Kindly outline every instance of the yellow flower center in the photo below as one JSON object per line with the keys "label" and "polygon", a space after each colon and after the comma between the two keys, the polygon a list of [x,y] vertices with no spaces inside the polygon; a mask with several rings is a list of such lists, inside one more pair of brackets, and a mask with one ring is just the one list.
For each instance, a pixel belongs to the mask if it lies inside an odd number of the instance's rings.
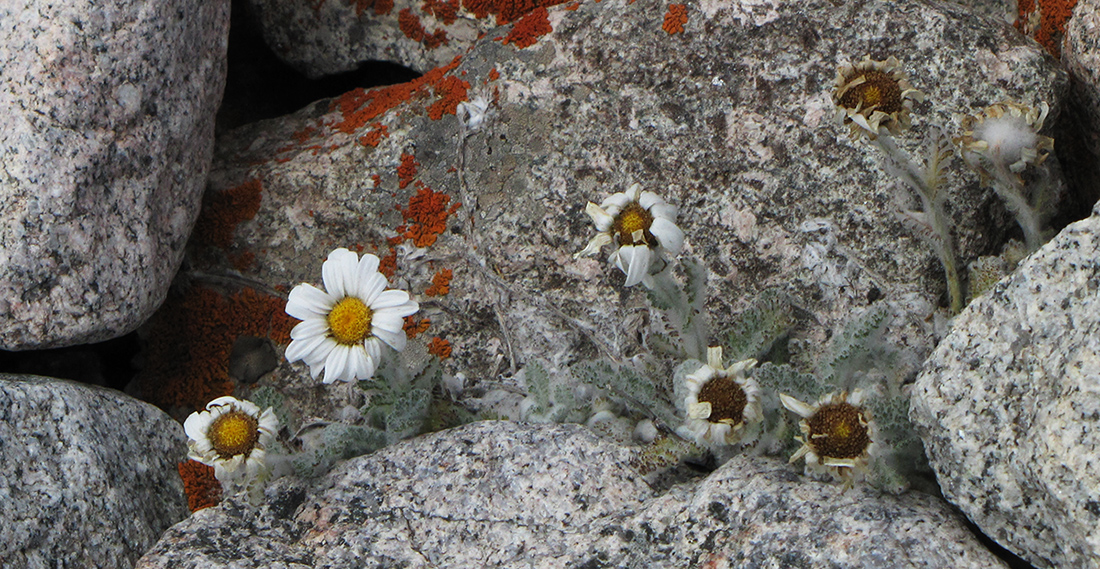
{"label": "yellow flower center", "polygon": [[255,446],[259,438],[258,423],[257,419],[246,413],[234,409],[219,416],[212,424],[207,434],[215,451],[224,459],[228,459],[234,456],[250,453]]}
{"label": "yellow flower center", "polygon": [[[877,110],[887,114],[903,111],[902,93],[898,82],[888,74],[877,70],[862,71],[863,82],[850,88],[840,97],[839,104],[846,108],[852,109],[861,108],[861,114],[867,114],[863,111]],[[853,82],[861,77],[854,77]]]}
{"label": "yellow flower center", "polygon": [[373,313],[359,298],[349,296],[337,303],[328,314],[327,321],[333,338],[340,344],[351,345],[361,342],[370,332]]}
{"label": "yellow flower center", "polygon": [[744,422],[743,413],[748,401],[745,391],[738,383],[731,378],[719,375],[713,378],[702,386],[696,400],[702,402],[709,402],[711,406],[711,414],[707,421],[714,423],[724,422],[733,425],[738,425]]}
{"label": "yellow flower center", "polygon": [[810,430],[809,441],[816,454],[822,457],[845,459],[853,459],[862,456],[871,443],[863,410],[846,402],[823,405],[816,413],[807,420]]}
{"label": "yellow flower center", "polygon": [[[649,231],[653,218],[652,214],[646,210],[636,202],[631,202],[616,216],[613,222],[613,231],[618,234],[619,242],[621,246],[648,244],[655,241],[654,237]],[[637,234],[638,238],[634,239]]]}

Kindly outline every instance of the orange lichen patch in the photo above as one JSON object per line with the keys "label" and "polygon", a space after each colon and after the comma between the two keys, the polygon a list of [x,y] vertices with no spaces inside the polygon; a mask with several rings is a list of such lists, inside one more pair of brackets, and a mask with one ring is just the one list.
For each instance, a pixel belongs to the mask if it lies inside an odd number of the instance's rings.
{"label": "orange lichen patch", "polygon": [[371,126],[375,127],[365,135],[359,138],[359,143],[365,146],[377,147],[383,137],[388,137],[388,127],[380,123],[375,123]]}
{"label": "orange lichen patch", "polygon": [[410,182],[416,177],[418,164],[413,155],[406,154],[402,154],[400,158],[401,162],[397,170],[399,181],[399,188],[403,189],[407,187]]}
{"label": "orange lichen patch", "polygon": [[397,255],[396,250],[391,248],[390,253],[381,257],[378,271],[389,279],[393,279],[396,268],[396,259]]}
{"label": "orange lichen patch", "polygon": [[684,32],[684,25],[688,20],[687,8],[686,4],[670,4],[662,25],[662,29],[670,35]]}
{"label": "orange lichen patch", "polygon": [[457,210],[460,204],[456,203],[448,209],[450,197],[441,192],[435,192],[427,186],[421,186],[416,194],[410,198],[408,208],[401,211],[404,218],[411,222],[404,231],[402,237],[413,241],[417,247],[427,247],[435,243],[438,236],[446,230],[446,219]]}
{"label": "orange lichen patch", "polygon": [[460,6],[460,0],[427,0],[422,4],[422,9],[447,25],[453,24],[457,19],[457,13]]}
{"label": "orange lichen patch", "polygon": [[544,7],[540,7],[533,10],[516,22],[513,28],[503,40],[503,44],[513,43],[519,48],[525,48],[535,44],[540,37],[553,31],[549,21],[548,10]]}
{"label": "orange lichen patch", "polygon": [[1018,18],[1014,24],[1019,31],[1034,38],[1037,42],[1045,47],[1055,58],[1060,58],[1062,41],[1064,37],[1068,21],[1072,16],[1077,0],[1018,0],[1017,5]]}
{"label": "orange lichen patch", "polygon": [[245,250],[239,254],[230,254],[229,257],[230,262],[238,271],[245,272],[251,267],[255,259],[255,255],[253,252]]}
{"label": "orange lichen patch", "polygon": [[453,277],[453,272],[449,269],[444,269],[434,274],[432,284],[429,288],[425,290],[425,295],[430,297],[433,296],[441,296],[449,293],[449,286],[450,282]]}
{"label": "orange lichen patch", "polygon": [[146,329],[146,365],[137,379],[143,399],[165,409],[180,406],[194,410],[199,409],[215,398],[233,393],[234,385],[228,374],[229,357],[235,342],[243,335],[269,339],[278,344],[290,343],[289,332],[296,322],[285,313],[285,300],[248,289],[243,289],[227,297],[211,289],[195,285],[179,296],[170,297],[152,317]]}
{"label": "orange lichen patch", "polygon": [[300,144],[304,144],[314,137],[318,131],[317,127],[308,126],[300,130],[292,133],[292,137]]}
{"label": "orange lichen patch", "polygon": [[430,325],[430,320],[426,318],[422,319],[417,319],[415,315],[406,317],[403,328],[408,339],[413,339],[418,335],[426,331]]}
{"label": "orange lichen patch", "polygon": [[489,71],[488,77],[489,81],[494,81],[498,79],[499,79],[500,75],[497,69],[495,68],[494,68]]}
{"label": "orange lichen patch", "polygon": [[444,114],[456,115],[458,105],[462,102],[468,100],[468,93],[469,83],[454,76],[448,76],[441,79],[435,86],[435,93],[440,98],[427,108],[430,120],[440,120]]}
{"label": "orange lichen patch", "polygon": [[351,134],[389,110],[410,99],[414,94],[426,93],[425,87],[435,85],[458,66],[460,58],[456,57],[450,64],[433,69],[418,78],[406,83],[366,91],[361,88],[353,90],[339,97],[333,102],[331,110],[339,110],[342,119],[331,125],[333,129],[347,134]]}
{"label": "orange lichen patch", "polygon": [[399,28],[406,37],[418,42],[422,41],[426,34],[426,30],[421,23],[419,17],[412,13],[411,9],[405,8],[400,10],[398,18]]}
{"label": "orange lichen patch", "polygon": [[381,176],[378,174],[373,174],[371,177],[373,183],[375,188],[379,187],[381,184]]}
{"label": "orange lichen patch", "polygon": [[495,13],[497,25],[504,25],[515,21],[534,10],[541,7],[548,7],[562,3],[568,0],[462,0],[463,7],[479,19],[485,18]]}
{"label": "orange lichen patch", "polygon": [[215,246],[226,249],[231,245],[234,232],[238,224],[251,219],[257,214],[261,204],[262,184],[259,179],[251,179],[235,187],[220,191],[209,191],[204,194],[201,210],[192,233],[197,243]]}
{"label": "orange lichen patch", "polygon": [[428,353],[435,355],[441,359],[446,359],[450,357],[452,353],[452,347],[448,341],[437,337],[433,337],[428,346]]}
{"label": "orange lichen patch", "polygon": [[222,488],[215,476],[214,468],[193,460],[187,460],[178,464],[178,471],[183,481],[185,494],[187,498],[189,510],[193,513],[201,509],[215,506],[221,501]]}
{"label": "orange lichen patch", "polygon": [[445,30],[441,29],[438,29],[430,35],[425,36],[423,43],[426,48],[430,50],[446,44],[449,42]]}
{"label": "orange lichen patch", "polygon": [[580,2],[573,2],[565,7],[564,10],[574,11],[578,9],[580,5]]}

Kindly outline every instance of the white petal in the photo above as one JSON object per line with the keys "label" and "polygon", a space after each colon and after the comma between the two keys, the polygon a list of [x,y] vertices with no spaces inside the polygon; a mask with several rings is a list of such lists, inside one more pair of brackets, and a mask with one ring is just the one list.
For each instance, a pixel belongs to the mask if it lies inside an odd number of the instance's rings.
{"label": "white petal", "polygon": [[285,352],[286,359],[290,362],[303,361],[312,366],[317,362],[325,360],[335,343],[326,336],[320,335],[302,339],[294,339],[288,346]]}
{"label": "white petal", "polygon": [[638,202],[640,206],[648,211],[656,204],[664,203],[664,200],[660,198],[657,194],[651,191],[642,191],[638,199]]}
{"label": "white petal", "polygon": [[354,293],[355,278],[358,270],[358,255],[344,248],[340,248],[331,252],[322,266],[322,276],[326,291],[336,299],[342,299],[350,293]]}
{"label": "white petal", "polygon": [[[638,284],[648,273],[652,255],[651,250],[648,246],[643,245],[639,246],[629,246],[620,248],[620,255],[623,259],[626,266],[626,281],[623,285],[629,287]],[[629,248],[630,253],[626,253]]]}
{"label": "white petal", "polygon": [[599,233],[588,243],[584,249],[574,254],[574,259],[586,256],[596,255],[603,246],[612,242],[611,236],[607,233]]}
{"label": "white petal", "polygon": [[324,336],[329,332],[329,328],[326,318],[310,317],[297,324],[291,331],[290,336],[293,340],[300,340],[318,336]]}
{"label": "white petal", "polygon": [[648,212],[656,218],[663,218],[673,222],[675,222],[678,213],[678,209],[676,206],[664,202],[653,205]]}
{"label": "white petal", "polygon": [[388,284],[387,280],[384,275],[376,272],[368,276],[364,277],[361,275],[356,288],[356,296],[361,300],[370,307],[379,294],[385,289]]}
{"label": "white petal", "polygon": [[373,327],[372,325],[372,334],[390,346],[397,351],[401,351],[405,348],[407,340],[406,334],[402,331],[392,332],[383,328]]}
{"label": "white petal", "polygon": [[381,359],[381,343],[379,339],[375,337],[372,337],[365,340],[364,345],[368,358],[371,362],[369,375],[372,376],[377,367],[380,363]]}
{"label": "white petal", "polygon": [[780,393],[780,400],[784,407],[793,412],[805,418],[811,417],[814,413],[814,409],[808,405],[788,395]]}
{"label": "white petal", "polygon": [[325,361],[325,374],[324,383],[331,383],[338,380],[346,380],[350,379],[347,373],[348,365],[348,361],[351,355],[351,348],[343,345],[337,344],[336,348],[331,351]]}
{"label": "white petal", "polygon": [[642,192],[640,183],[634,183],[627,189],[625,193],[630,199],[630,200],[635,202],[639,201],[639,197]]}
{"label": "white petal", "polygon": [[364,379],[369,376],[366,375],[368,358],[365,349],[358,346],[349,351],[348,370],[346,375],[354,380]]}
{"label": "white petal", "polygon": [[188,438],[194,441],[198,441],[206,438],[206,434],[212,422],[212,417],[210,413],[206,412],[194,412],[185,420],[184,427]]}
{"label": "white petal", "polygon": [[687,410],[688,418],[693,419],[707,419],[711,416],[712,410],[712,404],[709,402],[702,402],[689,405]]}
{"label": "white petal", "polygon": [[616,215],[630,203],[636,200],[625,193],[616,193],[604,200],[600,206],[612,217]]}
{"label": "white petal", "polygon": [[285,310],[287,314],[300,320],[305,320],[312,316],[325,316],[337,302],[336,298],[307,283],[301,283],[290,292]]}
{"label": "white petal", "polygon": [[591,202],[588,202],[585,211],[592,219],[598,231],[607,231],[611,226],[615,218],[602,208]]}
{"label": "white petal", "polygon": [[707,352],[707,365],[714,369],[722,369],[722,350],[721,346],[717,346],[713,347],[708,347]]}
{"label": "white petal", "polygon": [[372,318],[372,329],[380,328],[392,333],[403,332],[404,324],[404,318],[389,310],[376,312]]}
{"label": "white petal", "polygon": [[405,291],[395,290],[388,290],[381,293],[370,306],[372,311],[393,313],[403,317],[416,313],[419,309],[418,303],[409,299],[409,295]]}
{"label": "white petal", "polygon": [[357,268],[357,279],[361,280],[369,276],[369,275],[377,273],[380,262],[379,258],[373,254],[365,253],[359,260]]}
{"label": "white petal", "polygon": [[660,245],[674,255],[679,254],[682,249],[684,236],[683,232],[674,223],[663,218],[654,218],[649,230],[657,239]]}

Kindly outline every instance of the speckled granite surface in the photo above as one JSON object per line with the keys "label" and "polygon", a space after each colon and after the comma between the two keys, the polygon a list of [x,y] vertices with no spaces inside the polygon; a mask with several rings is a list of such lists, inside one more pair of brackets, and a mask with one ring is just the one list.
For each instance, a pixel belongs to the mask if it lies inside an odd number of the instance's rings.
{"label": "speckled granite surface", "polygon": [[159,537],[166,528],[187,516],[188,510],[176,464],[186,456],[186,439],[182,427],[158,409],[115,391],[41,377],[0,374],[0,464],[5,465],[0,475],[0,566],[15,569],[93,568],[102,569],[128,569]]}
{"label": "speckled granite surface", "polygon": [[112,1],[10,0],[0,3],[0,138],[0,349],[13,350],[52,347],[103,340],[133,330],[160,304],[181,258],[183,246],[197,213],[212,152],[214,115],[223,91],[229,0]]}
{"label": "speckled granite surface", "polygon": [[954,329],[928,360],[913,390],[911,419],[920,427],[925,446],[944,493],[989,536],[1038,567],[1100,567],[1100,361],[1100,215],[1072,224],[1020,266],[1017,272],[958,315]]}
{"label": "speckled granite surface", "polygon": [[841,486],[810,481],[779,460],[737,457],[709,476],[662,492],[649,487],[630,465],[634,450],[599,438],[580,425],[535,425],[507,422],[482,422],[414,439],[347,462],[317,482],[282,478],[267,490],[267,504],[256,511],[232,502],[201,511],[173,528],[137,565],[143,569],[302,567],[349,568],[402,567],[626,567],[649,568],[716,567],[889,567],[998,568],[1004,566],[971,536],[945,502],[916,492],[897,497],[861,487],[843,491]]}

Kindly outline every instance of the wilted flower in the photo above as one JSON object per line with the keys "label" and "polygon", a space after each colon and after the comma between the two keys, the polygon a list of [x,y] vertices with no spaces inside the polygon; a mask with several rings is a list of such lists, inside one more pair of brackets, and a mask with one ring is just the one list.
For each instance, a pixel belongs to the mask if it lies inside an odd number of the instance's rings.
{"label": "wilted flower", "polygon": [[863,394],[859,389],[849,394],[845,392],[827,394],[812,407],[785,394],[780,394],[780,399],[784,407],[802,417],[799,427],[805,438],[795,438],[803,445],[790,459],[791,463],[805,457],[807,471],[817,474],[830,474],[834,479],[850,482],[862,479],[868,468],[870,458],[875,451],[876,427],[865,408],[861,406]]}
{"label": "wilted flower", "polygon": [[[976,115],[963,117],[960,122],[962,135],[953,140],[960,147],[964,160],[981,174],[984,182],[995,175],[989,168],[1007,168],[1017,175],[1029,165],[1040,165],[1053,149],[1054,139],[1038,134],[1049,111],[1048,105],[1044,102],[1035,108],[1007,101],[991,105]],[[982,158],[989,162],[983,164]]]}
{"label": "wilted flower", "polygon": [[885,127],[895,135],[910,126],[910,113],[914,101],[923,101],[923,94],[910,84],[897,59],[891,56],[883,62],[873,60],[867,55],[859,63],[842,65],[838,70],[833,100],[837,107],[837,121],[850,126],[850,135],[854,138],[865,135],[872,139],[877,138],[880,127]]}
{"label": "wilted flower", "polygon": [[398,352],[405,348],[407,337],[403,329],[405,317],[417,312],[420,306],[402,290],[385,290],[388,285],[386,278],[378,272],[379,258],[367,253],[360,259],[356,253],[341,248],[332,251],[322,266],[322,276],[327,292],[305,283],[296,286],[290,293],[286,308],[288,314],[303,321],[291,329],[292,340],[285,353],[289,362],[303,360],[308,364],[314,379],[325,371],[324,383],[331,383],[337,380],[352,381],[371,378],[379,365],[383,341]]}
{"label": "wilted flower", "polygon": [[262,478],[266,471],[266,451],[273,443],[278,427],[278,421],[271,407],[261,413],[254,403],[229,396],[222,396],[208,403],[205,411],[194,412],[185,420],[184,427],[189,440],[189,458],[213,467],[216,478],[223,483],[243,483]]}
{"label": "wilted flower", "polygon": [[683,247],[683,232],[674,224],[678,209],[650,191],[642,191],[639,184],[633,184],[627,191],[614,194],[606,199],[599,206],[589,201],[585,212],[591,217],[599,232],[575,258],[594,255],[606,244],[614,244],[618,246],[611,259],[626,275],[625,286],[632,286],[640,282],[649,282],[649,268],[662,249],[675,256]]}
{"label": "wilted flower", "polygon": [[760,392],[756,381],[746,374],[758,363],[753,359],[747,359],[723,368],[721,347],[710,347],[707,351],[707,363],[684,378],[688,390],[684,403],[688,418],[678,431],[685,438],[692,439],[697,443],[713,446],[730,445],[740,442],[749,442],[744,436],[744,427],[763,421],[763,415],[760,404]]}

